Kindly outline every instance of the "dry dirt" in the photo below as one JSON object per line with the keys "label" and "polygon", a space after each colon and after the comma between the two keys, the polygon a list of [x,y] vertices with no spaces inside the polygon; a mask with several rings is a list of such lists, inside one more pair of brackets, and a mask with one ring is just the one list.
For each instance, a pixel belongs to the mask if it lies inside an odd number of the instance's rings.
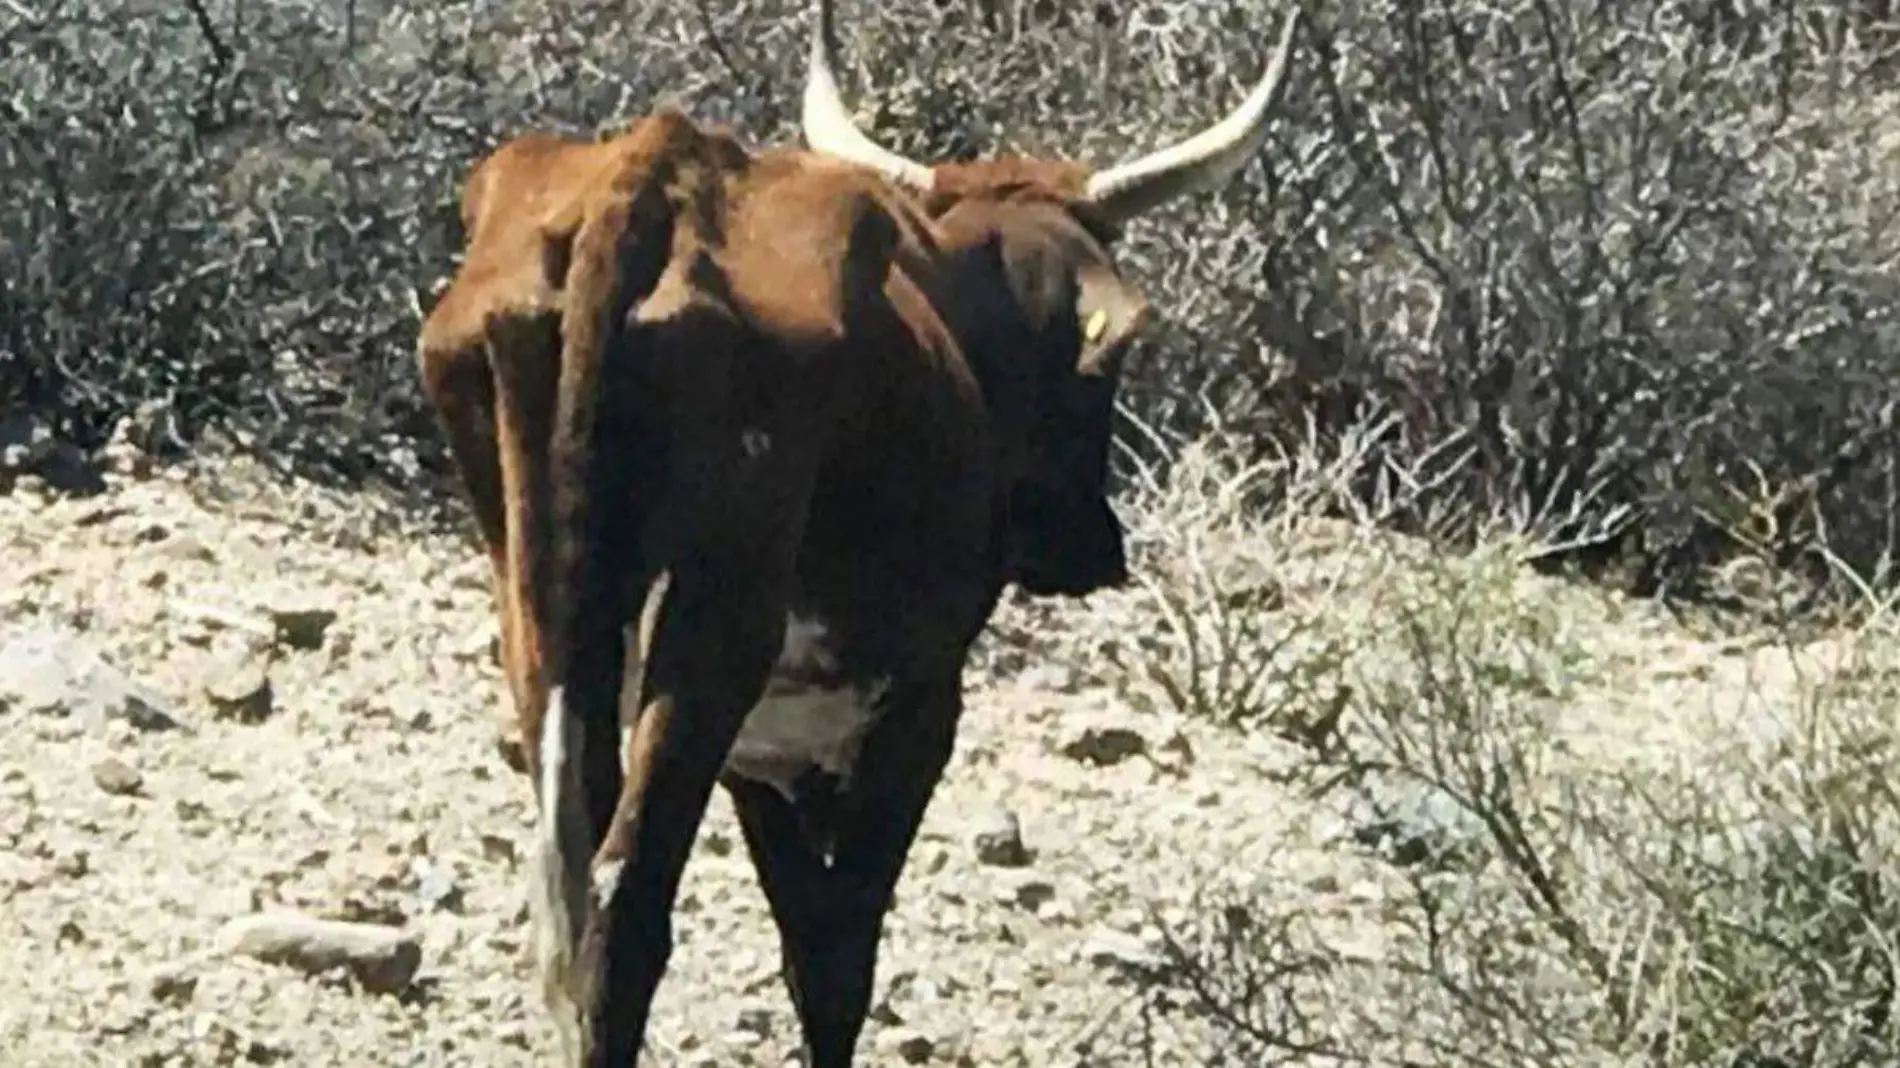
{"label": "dry dirt", "polygon": [[[0,1065],[545,1065],[555,1050],[528,968],[524,865],[530,791],[494,752],[492,720],[500,693],[485,565],[468,539],[415,533],[359,499],[227,473],[117,482],[103,496],[49,501],[27,490],[0,496],[0,677],[37,633],[105,658],[91,680],[0,705]],[[1239,732],[1172,717],[1110,685],[1123,672],[1098,651],[1141,646],[1162,622],[1121,595],[1063,611],[1008,607],[969,671],[970,699],[956,758],[930,809],[885,929],[877,1008],[859,1047],[864,1065],[1080,1066],[1103,1063],[1090,1048],[1125,1040],[1138,969],[1155,961],[1159,929],[1189,918],[1203,889],[1238,886],[1299,911],[1332,951],[1368,962],[1393,951],[1391,909],[1406,891],[1391,867],[1350,846],[1350,818],[1280,785],[1297,754],[1267,731]],[[1691,641],[1653,612],[1593,594],[1569,594],[1549,648],[1591,648],[1592,689],[1570,700],[1568,753],[1595,763],[1712,754],[1792,685],[1793,671],[1737,646]],[[777,967],[776,940],[725,797],[716,794],[680,894],[675,958],[656,1005],[653,1064],[780,1066],[798,1043]],[[218,934],[233,917],[279,909],[392,924],[420,938],[421,971],[399,994],[230,954]],[[1413,550],[1372,550],[1350,533],[1304,535],[1302,562],[1283,544],[1228,550],[1237,589],[1250,568],[1349,647],[1377,644],[1379,573],[1419,567]],[[90,715],[82,698],[116,677],[178,723]],[[1020,825],[1027,862],[1001,863],[980,845],[1008,811]],[[1208,1035],[1174,1034],[1156,1063],[1208,1064]],[[1201,519],[1156,513],[1141,520],[1177,542]],[[1556,604],[1553,582],[1523,578],[1526,603]],[[298,613],[335,617],[318,635],[285,631]],[[1150,572],[1183,583],[1162,559]]]}
{"label": "dry dirt", "polygon": [[[245,1064],[516,1065],[549,1064],[553,1045],[528,973],[524,903],[528,786],[493,754],[490,715],[500,693],[484,568],[468,541],[403,533],[348,497],[183,476],[120,484],[101,497],[48,501],[22,490],[0,498],[0,628],[71,633],[181,723],[169,731],[115,719],[99,727],[70,707],[0,707],[0,1061],[10,1066]],[[1269,851],[1312,835],[1262,782],[1273,753],[1127,711],[1059,667],[1031,667],[1006,685],[974,685],[958,754],[916,846],[885,934],[877,1012],[860,1045],[865,1064],[1077,1064],[1090,1037],[1130,1004],[1126,971],[1154,949],[1148,914],[1182,916],[1207,876],[1263,868]],[[776,971],[776,941],[723,794],[705,822],[680,900],[676,951],[650,1041],[660,1064],[779,1065],[796,1045],[796,1028]],[[345,978],[233,957],[216,940],[226,921],[264,907],[401,924],[420,935],[424,959],[415,983],[399,995],[367,993]],[[974,842],[1011,810],[1033,857],[1023,866],[986,864]],[[272,613],[335,612],[315,649],[273,638]],[[270,707],[252,715],[211,699],[253,689],[267,666]],[[1351,912],[1356,879],[1331,860],[1322,887]],[[1183,779],[1175,766],[1192,751],[1195,770]]]}

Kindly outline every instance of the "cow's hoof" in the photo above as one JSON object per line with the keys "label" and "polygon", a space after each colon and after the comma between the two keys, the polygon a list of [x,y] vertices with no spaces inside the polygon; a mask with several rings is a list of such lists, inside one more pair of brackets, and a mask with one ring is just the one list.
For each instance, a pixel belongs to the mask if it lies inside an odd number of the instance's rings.
{"label": "cow's hoof", "polygon": [[525,750],[518,737],[511,733],[498,733],[495,738],[496,749],[502,760],[515,772],[525,774],[527,769]]}

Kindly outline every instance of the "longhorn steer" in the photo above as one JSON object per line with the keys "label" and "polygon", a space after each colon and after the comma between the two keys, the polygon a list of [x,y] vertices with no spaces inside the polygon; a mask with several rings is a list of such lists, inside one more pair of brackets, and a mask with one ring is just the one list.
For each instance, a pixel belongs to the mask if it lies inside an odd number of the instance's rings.
{"label": "longhorn steer", "polygon": [[570,1066],[633,1065],[672,945],[670,913],[687,856],[715,782],[729,791],[782,941],[783,965],[811,1068],[847,1068],[869,1005],[883,917],[920,819],[954,747],[965,656],[1008,582],[1040,595],[1078,595],[1126,580],[1121,528],[1106,500],[1107,443],[1121,353],[1147,311],[1108,254],[1118,223],[1167,199],[1223,180],[1258,147],[1296,27],[1290,18],[1262,81],[1227,119],[1180,145],[1096,174],[1079,164],[1022,158],[928,167],[881,149],[852,125],[834,84],[830,3],[816,2],[803,129],[813,149],[751,149],[666,109],[596,143],[531,133],[504,144],[472,168],[462,200],[468,254],[420,332],[419,369],[459,467],[493,565],[505,673],[539,814],[532,915],[543,987]]}

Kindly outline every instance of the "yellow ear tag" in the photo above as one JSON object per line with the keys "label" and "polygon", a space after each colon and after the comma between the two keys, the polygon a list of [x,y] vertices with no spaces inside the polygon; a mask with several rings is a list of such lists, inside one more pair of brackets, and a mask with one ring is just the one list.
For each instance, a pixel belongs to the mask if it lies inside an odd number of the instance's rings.
{"label": "yellow ear tag", "polygon": [[1108,311],[1099,307],[1090,315],[1084,327],[1084,337],[1085,341],[1092,344],[1098,341],[1105,332],[1109,319]]}

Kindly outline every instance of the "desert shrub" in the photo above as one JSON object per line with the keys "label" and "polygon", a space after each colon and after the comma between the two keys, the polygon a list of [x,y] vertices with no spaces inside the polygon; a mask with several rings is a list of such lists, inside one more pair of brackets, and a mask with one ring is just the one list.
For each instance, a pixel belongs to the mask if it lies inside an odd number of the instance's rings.
{"label": "desert shrub", "polygon": [[[460,251],[454,203],[467,165],[505,134],[533,125],[583,132],[673,91],[688,97],[723,77],[685,45],[698,35],[656,4],[607,17],[583,5],[191,4],[106,3],[52,5],[7,27],[0,62],[8,119],[0,155],[13,208],[1,221],[0,398],[13,412],[32,408],[72,440],[95,445],[127,414],[157,406],[184,439],[214,428],[299,473],[413,489],[440,482],[442,445],[417,392],[412,351],[421,316]],[[740,120],[749,97],[725,93],[700,111]]]}
{"label": "desert shrub", "polygon": [[[1357,508],[1376,501],[1387,522],[1461,539],[1500,517],[1549,541],[1551,558],[1620,564],[1645,589],[1742,550],[1825,577],[1834,558],[1881,578],[1893,520],[1892,354],[1900,341],[1890,231],[1897,202],[1886,8],[1876,2],[1809,9],[1757,0],[1447,0],[1314,0],[1282,122],[1243,180],[1135,226],[1125,253],[1161,313],[1136,362],[1125,442],[1153,462],[1214,421],[1244,435],[1252,459],[1332,449]],[[582,0],[396,5],[374,0],[181,0],[176,4],[39,0],[0,9],[0,163],[11,209],[0,220],[0,404],[56,423],[64,436],[90,446],[135,413],[144,436],[196,441],[208,428],[304,473],[411,488],[441,487],[442,447],[413,383],[414,330],[457,254],[453,200],[466,167],[501,136],[528,126],[595,130],[668,98],[766,141],[791,138],[805,27],[801,0],[685,5]],[[908,0],[844,5],[862,115],[889,143],[922,156],[1027,149],[1105,160],[1148,148],[1206,123],[1256,74],[1282,3],[1107,0],[1093,5]]]}
{"label": "desert shrub", "polygon": [[[1234,873],[1211,887],[1197,920],[1174,927],[1172,952],[1148,977],[1147,1003],[1095,1042],[1103,1064],[1873,1065],[1900,1046],[1893,930],[1900,921],[1900,764],[1891,712],[1900,693],[1891,617],[1819,635],[1770,631],[1711,642],[1646,602],[1525,572],[1537,545],[1495,530],[1473,552],[1449,558],[1361,523],[1252,517],[1243,505],[1210,511],[1200,502],[1244,499],[1246,484],[1272,472],[1238,470],[1230,447],[1190,452],[1169,481],[1148,491],[1138,532],[1153,571],[1173,585],[1128,591],[1108,612],[1169,622],[1118,646],[1128,699],[1279,736],[1285,742],[1283,820],[1301,824],[1308,803],[1340,829],[1322,847],[1348,872],[1377,857],[1379,875],[1359,877],[1349,924],[1341,929],[1339,896],[1306,889],[1299,868]],[[1327,498],[1324,481],[1298,491],[1309,502]],[[1263,575],[1274,583],[1270,599],[1254,595]]]}

